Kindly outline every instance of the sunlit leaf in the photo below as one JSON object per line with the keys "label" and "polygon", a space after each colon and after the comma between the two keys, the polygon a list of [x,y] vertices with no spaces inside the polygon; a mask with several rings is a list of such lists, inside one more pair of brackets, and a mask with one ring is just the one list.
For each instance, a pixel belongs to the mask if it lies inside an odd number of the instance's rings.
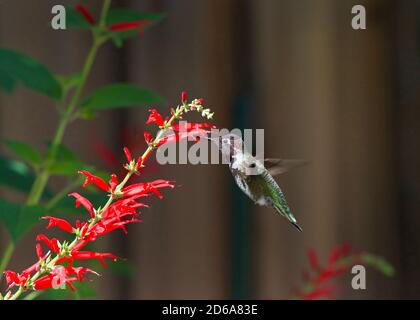
{"label": "sunlit leaf", "polygon": [[31,187],[34,180],[34,175],[26,164],[22,162],[0,155],[0,185],[6,186],[17,190],[25,193],[29,191]]}

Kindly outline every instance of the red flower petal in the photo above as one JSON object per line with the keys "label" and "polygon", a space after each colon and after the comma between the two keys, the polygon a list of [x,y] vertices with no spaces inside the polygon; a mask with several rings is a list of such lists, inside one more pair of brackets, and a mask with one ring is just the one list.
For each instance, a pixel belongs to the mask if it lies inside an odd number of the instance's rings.
{"label": "red flower petal", "polygon": [[302,293],[300,294],[300,298],[306,300],[312,300],[322,298],[332,298],[333,296],[333,294],[336,288],[332,286],[327,286],[329,287],[319,288],[314,290],[308,293]]}
{"label": "red flower petal", "polygon": [[123,150],[124,152],[128,162],[129,164],[132,160],[132,158],[130,150],[126,147],[125,146]]}
{"label": "red flower petal", "polygon": [[175,186],[170,182],[172,181],[162,180],[158,180],[148,183],[141,183],[133,184],[124,188],[122,191],[124,196],[127,197],[143,195],[146,195],[150,193],[154,193],[160,198],[162,198],[162,196],[158,191],[159,188],[172,188]]}
{"label": "red flower petal", "polygon": [[56,238],[51,239],[51,240],[46,236],[43,234],[39,234],[36,238],[37,241],[42,241],[46,244],[49,249],[58,254],[59,252],[60,254],[60,250],[59,246],[58,241]]}
{"label": "red flower petal", "polygon": [[335,246],[331,251],[329,257],[329,263],[330,265],[335,263],[338,260],[343,257],[347,256],[351,251],[351,245],[348,243],[344,243],[346,244]]}
{"label": "red flower petal", "polygon": [[104,180],[92,174],[86,170],[83,170],[78,172],[86,176],[86,179],[83,185],[83,187],[86,187],[88,184],[93,183],[99,188],[107,192],[111,191],[110,190],[110,187],[108,186]]}
{"label": "red flower petal", "polygon": [[21,284],[22,281],[21,280],[18,275],[14,272],[10,270],[5,270],[4,272],[6,280],[7,285],[9,285],[13,283],[17,285]]}
{"label": "red flower petal", "polygon": [[39,259],[41,259],[43,255],[42,252],[42,247],[39,243],[37,244],[36,245],[36,252]]}
{"label": "red flower petal", "polygon": [[80,4],[79,3],[76,7],[76,9],[84,18],[89,24],[94,25],[96,22],[95,18],[92,15],[87,8]]}
{"label": "red flower petal", "polygon": [[207,135],[207,131],[200,129],[196,130],[193,130],[185,132],[182,132],[171,134],[161,139],[156,143],[156,147],[158,147],[164,144],[168,143],[172,143],[174,142],[188,139],[197,142],[199,141],[198,137],[206,137]]}
{"label": "red flower petal", "polygon": [[118,185],[118,180],[116,174],[112,174],[111,177],[111,181],[110,179],[109,184],[111,186],[111,190],[113,193]]}
{"label": "red flower petal", "polygon": [[340,268],[333,269],[335,268],[328,268],[324,270],[319,274],[318,278],[313,281],[317,284],[320,284],[331,279],[336,277],[342,274],[347,271],[348,267],[340,267]]}
{"label": "red flower petal", "polygon": [[42,219],[49,219],[49,223],[46,228],[47,229],[51,228],[52,227],[57,227],[67,232],[72,233],[73,233],[73,228],[70,223],[63,219],[53,217],[49,216],[44,216],[46,217],[42,217]]}
{"label": "red flower petal", "polygon": [[135,169],[137,170],[135,171],[140,171],[141,167],[143,163],[143,158],[140,156],[137,161]]}
{"label": "red flower petal", "polygon": [[181,95],[181,99],[182,103],[186,103],[187,99],[187,93],[184,91],[182,91]]}
{"label": "red flower petal", "polygon": [[145,141],[149,144],[150,144],[152,137],[151,133],[147,131],[145,131],[144,134]]}
{"label": "red flower petal", "polygon": [[314,271],[320,270],[320,267],[316,251],[312,248],[308,250],[308,256],[311,267]]}
{"label": "red flower petal", "polygon": [[98,259],[102,264],[105,268],[106,264],[104,258],[109,258],[115,260],[118,258],[114,255],[110,253],[102,253],[83,251],[82,252],[78,251],[80,252],[72,252],[71,255],[71,259],[85,260],[94,259]]}
{"label": "red flower petal", "polygon": [[151,109],[149,110],[150,114],[149,117],[146,123],[146,125],[153,123],[155,123],[159,126],[163,126],[164,124],[164,122],[162,116],[158,113],[156,109]]}
{"label": "red flower petal", "polygon": [[75,192],[68,194],[68,196],[72,196],[72,197],[76,198],[76,208],[77,208],[81,205],[86,208],[86,209],[90,214],[93,219],[95,216],[94,208],[91,202],[90,201],[79,194]]}
{"label": "red flower petal", "polygon": [[108,28],[109,31],[118,32],[120,32],[130,30],[137,29],[139,33],[143,33],[142,27],[147,25],[150,24],[150,20],[139,20],[141,21],[125,22],[111,24]]}
{"label": "red flower petal", "polygon": [[170,128],[173,129],[175,131],[187,131],[203,129],[208,129],[215,128],[215,126],[210,124],[204,123],[191,123],[183,121],[177,124],[175,124]]}

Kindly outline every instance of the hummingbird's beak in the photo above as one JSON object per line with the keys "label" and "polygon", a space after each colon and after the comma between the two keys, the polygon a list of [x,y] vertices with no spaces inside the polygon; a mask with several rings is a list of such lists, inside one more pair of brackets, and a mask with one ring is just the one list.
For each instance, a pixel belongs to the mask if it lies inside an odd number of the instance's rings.
{"label": "hummingbird's beak", "polygon": [[217,144],[218,144],[218,139],[217,138],[213,138],[208,136],[204,138],[206,139]]}

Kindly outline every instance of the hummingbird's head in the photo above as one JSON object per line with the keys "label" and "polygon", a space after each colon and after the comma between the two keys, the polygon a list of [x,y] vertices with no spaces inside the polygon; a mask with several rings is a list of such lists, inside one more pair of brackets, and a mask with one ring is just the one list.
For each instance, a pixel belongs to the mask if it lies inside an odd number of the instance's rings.
{"label": "hummingbird's head", "polygon": [[214,138],[207,138],[217,144],[222,154],[225,156],[229,159],[233,156],[239,152],[243,153],[243,142],[241,137],[237,135],[230,133],[225,135]]}

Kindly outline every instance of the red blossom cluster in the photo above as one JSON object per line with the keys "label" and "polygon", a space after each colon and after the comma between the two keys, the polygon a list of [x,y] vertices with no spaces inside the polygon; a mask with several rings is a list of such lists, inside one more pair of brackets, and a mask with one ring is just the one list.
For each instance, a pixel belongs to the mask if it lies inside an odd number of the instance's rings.
{"label": "red blossom cluster", "polygon": [[337,288],[336,286],[327,284],[330,281],[349,271],[352,267],[360,261],[361,253],[352,251],[351,245],[348,243],[336,246],[330,251],[328,261],[326,265],[321,265],[318,258],[316,251],[312,248],[308,250],[308,257],[311,269],[302,271],[302,276],[304,283],[303,289],[295,289],[295,296],[300,299],[309,300],[324,298],[333,298]]}
{"label": "red blossom cluster", "polygon": [[[174,182],[160,179],[150,182],[129,183],[132,175],[139,175],[144,163],[155,149],[162,144],[189,138],[193,135],[207,135],[213,126],[206,123],[173,123],[181,119],[183,114],[191,110],[192,105],[197,106],[198,100],[202,109],[200,98],[193,101],[190,105],[186,103],[186,94],[182,93],[182,104],[173,111],[171,117],[165,119],[154,109],[150,109],[150,114],[147,124],[157,124],[160,129],[154,140],[149,132],[145,133],[148,147],[144,154],[135,159],[128,148],[123,148],[127,161],[124,167],[127,173],[120,183],[116,174],[112,174],[109,183],[86,170],[79,171],[85,178],[83,185],[85,187],[90,184],[107,193],[109,199],[103,207],[95,208],[89,200],[78,193],[74,192],[67,195],[75,198],[75,206],[84,208],[89,215],[87,221],[76,221],[73,225],[65,219],[49,216],[42,217],[49,222],[45,229],[56,228],[75,236],[72,242],[60,241],[56,238],[50,238],[43,234],[39,234],[36,238],[38,242],[36,246],[38,261],[34,264],[20,273],[9,270],[5,271],[6,282],[9,287],[9,291],[5,298],[14,299],[27,290],[42,290],[50,288],[61,288],[67,285],[74,290],[72,282],[86,280],[86,274],[97,274],[96,272],[84,267],[74,267],[75,263],[82,260],[98,259],[105,266],[105,259],[118,259],[114,254],[86,251],[85,246],[95,241],[100,237],[117,229],[127,233],[126,226],[131,223],[140,222],[138,209],[149,206],[139,200],[154,195],[162,199],[161,189],[174,188]],[[12,295],[10,289],[16,286],[20,288]],[[43,246],[48,248],[48,252],[43,254]],[[172,134],[173,130],[178,131]]]}
{"label": "red blossom cluster", "polygon": [[[107,27],[109,31],[114,32],[119,32],[131,30],[136,30],[141,34],[143,34],[143,27],[150,24],[152,22],[144,18],[144,20],[126,22],[122,22],[111,24]],[[96,25],[97,21],[86,7],[80,4],[76,5],[76,9],[90,25]]]}

